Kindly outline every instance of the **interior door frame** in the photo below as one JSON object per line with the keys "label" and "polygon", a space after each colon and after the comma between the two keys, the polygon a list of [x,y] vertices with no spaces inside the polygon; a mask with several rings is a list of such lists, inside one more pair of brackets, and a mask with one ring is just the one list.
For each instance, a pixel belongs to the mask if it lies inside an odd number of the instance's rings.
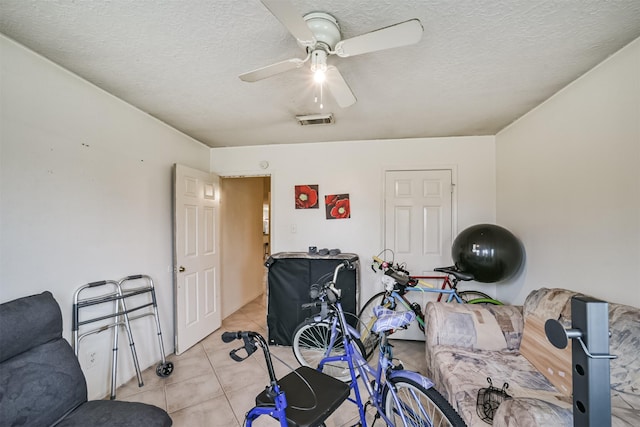
{"label": "interior door frame", "polygon": [[[233,273],[238,271],[238,267],[232,263],[228,263],[225,257],[229,254],[228,250],[231,244],[228,238],[226,239],[222,236],[226,236],[224,230],[221,234],[222,238],[221,247],[222,257],[224,261],[222,271],[222,284],[221,289],[223,306],[230,307],[227,311],[223,307],[223,319],[234,311],[239,308],[234,304],[238,302],[232,298],[231,294],[238,291],[234,288],[225,287],[225,283],[233,279],[229,276],[238,277],[241,275]],[[225,188],[224,182],[234,180],[250,179],[254,178],[269,179],[269,191],[272,195],[273,181],[273,174],[269,173],[258,173],[252,174],[246,173],[228,173],[219,175],[221,182],[221,189]],[[273,238],[273,204],[270,198],[269,203],[269,250],[272,254]],[[221,229],[224,229],[230,225],[229,218],[225,213],[228,212],[223,208],[221,222]],[[223,191],[222,199],[228,199],[229,196]],[[264,259],[261,264],[264,269]],[[261,246],[261,252],[265,248]],[[266,288],[262,291],[266,292]]]}
{"label": "interior door frame", "polygon": [[[266,277],[264,264],[265,260],[265,252],[264,225],[261,221],[259,238],[255,233],[253,221],[258,214],[255,202],[258,196],[255,182],[260,181],[260,194],[263,198],[260,202],[260,220],[262,221],[267,192],[271,193],[271,174],[228,174],[220,176],[222,198],[226,201],[221,212],[221,219],[222,293],[223,319],[260,295],[267,292],[266,286],[261,286],[265,281]],[[269,253],[271,253],[272,236],[270,220],[268,247]],[[272,218],[271,203],[269,198],[269,217]],[[229,287],[231,283],[235,282],[241,279],[237,286]],[[260,262],[257,262],[257,251],[260,251]],[[243,236],[241,239],[236,238],[236,232]],[[239,198],[234,198],[234,194],[239,194]],[[252,195],[248,200],[247,194]],[[236,190],[243,193],[234,193]]]}

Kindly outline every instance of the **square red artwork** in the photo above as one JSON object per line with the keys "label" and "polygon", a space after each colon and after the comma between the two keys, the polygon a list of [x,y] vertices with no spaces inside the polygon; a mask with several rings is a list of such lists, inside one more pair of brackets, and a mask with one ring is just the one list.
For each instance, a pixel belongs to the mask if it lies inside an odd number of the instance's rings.
{"label": "square red artwork", "polygon": [[318,185],[295,185],[295,209],[319,209],[318,196]]}
{"label": "square red artwork", "polygon": [[340,194],[336,195],[325,195],[325,201],[326,219],[345,219],[350,218],[350,209],[349,194]]}

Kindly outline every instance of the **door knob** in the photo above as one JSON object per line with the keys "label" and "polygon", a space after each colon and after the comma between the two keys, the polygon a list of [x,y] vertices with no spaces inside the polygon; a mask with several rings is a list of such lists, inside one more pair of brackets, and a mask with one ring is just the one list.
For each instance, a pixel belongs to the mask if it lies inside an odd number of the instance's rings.
{"label": "door knob", "polygon": [[180,266],[178,270],[180,272],[184,272],[186,270],[185,267],[181,266]]}

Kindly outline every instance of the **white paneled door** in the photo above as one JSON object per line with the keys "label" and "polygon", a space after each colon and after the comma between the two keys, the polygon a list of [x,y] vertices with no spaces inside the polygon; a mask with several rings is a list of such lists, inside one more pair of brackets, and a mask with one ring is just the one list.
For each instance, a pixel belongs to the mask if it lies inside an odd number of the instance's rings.
{"label": "white paneled door", "polygon": [[220,219],[220,180],[217,175],[189,168],[182,165],[175,165],[174,172],[174,259],[175,351],[177,355],[182,353],[221,326],[220,287],[220,255],[219,251]]}
{"label": "white paneled door", "polygon": [[[385,171],[385,248],[393,250],[396,262],[405,263],[411,275],[433,275],[433,268],[451,265],[452,223],[452,196],[453,190],[451,170],[409,170],[405,171]],[[414,322],[406,331],[396,332],[393,337],[403,339],[424,340],[424,335]],[[423,309],[428,301],[437,298],[437,294],[420,294],[416,292],[406,294],[410,300],[419,303]],[[441,285],[438,281],[428,280],[432,284]]]}

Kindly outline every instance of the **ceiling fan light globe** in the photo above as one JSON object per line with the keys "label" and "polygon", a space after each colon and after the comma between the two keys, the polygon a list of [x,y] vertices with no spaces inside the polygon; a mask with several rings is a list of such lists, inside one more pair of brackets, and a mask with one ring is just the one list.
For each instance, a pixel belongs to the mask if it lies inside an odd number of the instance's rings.
{"label": "ceiling fan light globe", "polygon": [[317,73],[315,72],[320,71],[324,73],[327,69],[327,52],[321,49],[316,49],[311,54],[311,63],[310,67],[312,72]]}

